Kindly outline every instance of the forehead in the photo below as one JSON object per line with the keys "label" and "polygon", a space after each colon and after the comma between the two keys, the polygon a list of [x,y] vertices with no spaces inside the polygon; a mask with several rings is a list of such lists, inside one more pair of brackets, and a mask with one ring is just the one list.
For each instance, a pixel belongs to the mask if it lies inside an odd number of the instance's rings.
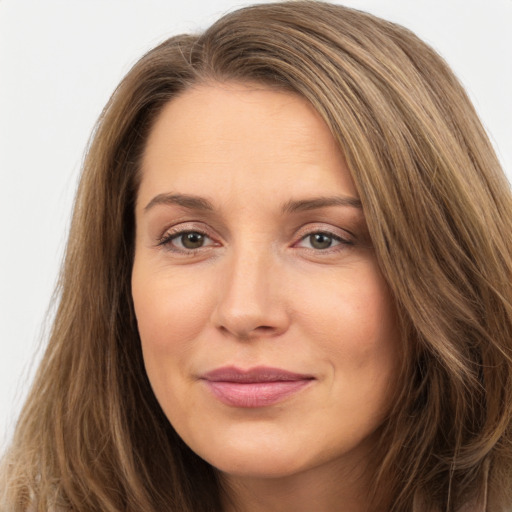
{"label": "forehead", "polygon": [[189,89],[166,105],[157,119],[148,139],[142,162],[142,177],[139,195],[144,196],[166,192],[196,193],[198,187],[207,192],[217,192],[227,188],[239,190],[249,188],[256,191],[267,185],[285,188],[291,194],[300,194],[309,186],[311,194],[325,194],[331,189],[338,189],[347,195],[358,196],[342,154],[324,121],[308,102],[299,95],[256,85],[228,84],[203,85]]}

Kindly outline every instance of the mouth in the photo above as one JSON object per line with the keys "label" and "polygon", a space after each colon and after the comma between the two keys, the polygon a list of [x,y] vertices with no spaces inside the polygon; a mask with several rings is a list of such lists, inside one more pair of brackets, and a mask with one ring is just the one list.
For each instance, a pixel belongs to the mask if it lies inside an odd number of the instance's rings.
{"label": "mouth", "polygon": [[227,405],[240,408],[255,408],[264,407],[276,404],[297,393],[311,384],[316,379],[311,375],[295,373],[283,369],[267,367],[258,367],[245,370],[230,366],[216,369],[201,376],[200,380],[204,381],[208,389],[218,400]]}

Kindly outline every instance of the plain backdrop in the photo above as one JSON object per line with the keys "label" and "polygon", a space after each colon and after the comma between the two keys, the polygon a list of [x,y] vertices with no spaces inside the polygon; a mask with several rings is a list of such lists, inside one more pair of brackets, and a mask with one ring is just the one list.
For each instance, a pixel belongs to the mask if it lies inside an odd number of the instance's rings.
{"label": "plain backdrop", "polygon": [[[200,31],[225,12],[254,2],[227,0],[0,0],[0,399],[0,450],[11,434],[45,342],[45,319],[64,248],[71,209],[84,150],[94,123],[117,83],[143,53],[169,36],[179,33]],[[494,144],[508,177],[512,180],[512,30],[512,0],[348,0],[343,3],[405,25],[429,43],[447,60],[466,87]]]}

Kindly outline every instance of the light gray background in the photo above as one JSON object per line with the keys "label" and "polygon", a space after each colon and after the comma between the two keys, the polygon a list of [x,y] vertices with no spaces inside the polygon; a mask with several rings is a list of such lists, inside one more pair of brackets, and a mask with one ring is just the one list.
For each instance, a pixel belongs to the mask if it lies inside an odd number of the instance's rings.
{"label": "light gray background", "polygon": [[[201,30],[226,11],[254,2],[227,0],[0,0],[0,398],[0,450],[10,434],[36,366],[44,336],[44,321],[63,251],[74,192],[85,146],[94,123],[117,83],[144,52],[172,34]],[[465,85],[491,137],[508,176],[512,180],[512,30],[512,0],[348,0],[343,3],[403,24],[432,45],[444,56]]]}

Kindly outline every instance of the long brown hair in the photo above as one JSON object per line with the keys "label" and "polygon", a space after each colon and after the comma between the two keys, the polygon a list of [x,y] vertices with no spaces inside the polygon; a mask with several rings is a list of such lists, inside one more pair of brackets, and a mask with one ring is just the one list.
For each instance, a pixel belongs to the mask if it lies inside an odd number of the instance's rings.
{"label": "long brown hair", "polygon": [[49,344],[11,445],[3,461],[4,502],[8,511],[53,510],[120,512],[159,511],[219,511],[221,490],[215,470],[183,444],[160,409],[145,373],[131,298],[130,279],[134,247],[134,208],[140,159],[150,128],[164,104],[194,84],[216,81],[252,81],[289,90],[306,97],[323,117],[343,151],[357,187],[380,265],[396,300],[401,326],[404,359],[397,401],[382,429],[368,510],[377,510],[384,488],[392,499],[392,512],[458,511],[465,505],[475,510],[503,511],[512,506],[512,192],[467,95],[442,59],[408,30],[364,13],[323,2],[297,1],[254,6],[226,15],[200,36],[174,36],[144,56],[119,85],[98,122],[84,166],[73,217],[66,257],[59,285],[60,301]]}

